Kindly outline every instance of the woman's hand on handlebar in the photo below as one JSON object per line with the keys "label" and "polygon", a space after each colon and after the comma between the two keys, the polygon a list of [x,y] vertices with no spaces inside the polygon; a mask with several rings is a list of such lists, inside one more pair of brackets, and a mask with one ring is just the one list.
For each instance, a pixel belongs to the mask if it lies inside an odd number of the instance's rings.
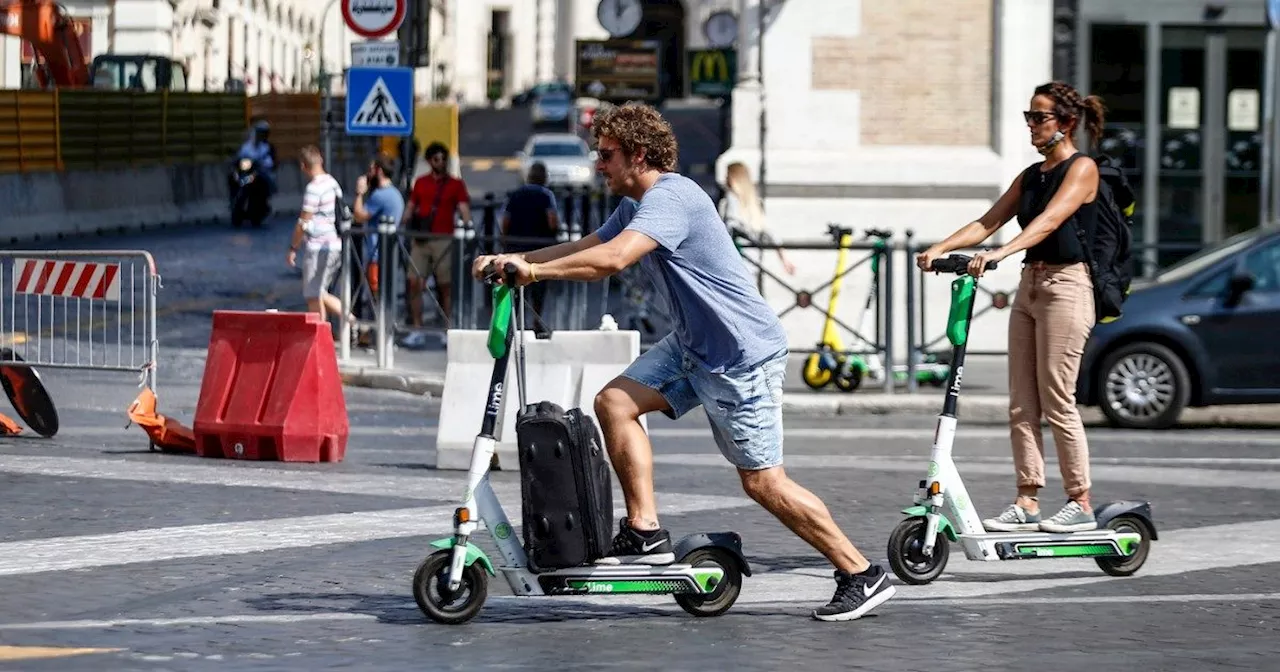
{"label": "woman's hand on handlebar", "polygon": [[1002,261],[1006,255],[1001,249],[989,250],[980,252],[973,256],[968,265],[968,273],[976,278],[982,277],[988,263]]}
{"label": "woman's hand on handlebar", "polygon": [[916,265],[922,270],[927,272],[931,270],[933,261],[945,254],[945,250],[940,249],[938,246],[934,246],[916,255]]}

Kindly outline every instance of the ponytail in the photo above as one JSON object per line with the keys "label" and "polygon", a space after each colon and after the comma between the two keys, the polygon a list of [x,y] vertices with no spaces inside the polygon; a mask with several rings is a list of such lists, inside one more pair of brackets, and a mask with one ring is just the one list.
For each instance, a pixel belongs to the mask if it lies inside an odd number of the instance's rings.
{"label": "ponytail", "polygon": [[1106,109],[1101,98],[1096,95],[1089,95],[1083,99],[1083,109],[1084,125],[1089,137],[1091,147],[1096,148],[1101,139],[1105,122],[1105,115]]}

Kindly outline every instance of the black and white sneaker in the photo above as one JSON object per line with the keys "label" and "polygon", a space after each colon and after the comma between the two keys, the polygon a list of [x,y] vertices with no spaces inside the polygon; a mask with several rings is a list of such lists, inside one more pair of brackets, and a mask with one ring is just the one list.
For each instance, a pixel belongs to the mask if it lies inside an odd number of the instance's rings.
{"label": "black and white sneaker", "polygon": [[890,583],[888,574],[879,565],[872,565],[866,572],[859,574],[852,574],[839,570],[834,571],[837,587],[832,599],[827,605],[818,608],[812,613],[815,619],[825,621],[845,621],[857,619],[892,597],[896,591]]}
{"label": "black and white sneaker", "polygon": [[674,555],[669,533],[665,530],[643,531],[632,529],[624,517],[619,524],[619,532],[614,537],[607,556],[597,560],[595,564],[606,565],[633,564],[647,564],[651,565],[670,564],[674,562]]}

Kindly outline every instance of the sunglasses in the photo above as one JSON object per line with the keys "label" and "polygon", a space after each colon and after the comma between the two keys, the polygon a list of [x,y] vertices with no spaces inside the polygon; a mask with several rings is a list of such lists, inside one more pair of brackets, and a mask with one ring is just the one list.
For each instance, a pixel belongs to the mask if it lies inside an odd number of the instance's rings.
{"label": "sunglasses", "polygon": [[1022,114],[1025,121],[1032,122],[1036,124],[1042,124],[1049,120],[1057,117],[1056,113],[1048,111],[1023,111]]}
{"label": "sunglasses", "polygon": [[600,148],[596,150],[600,161],[608,163],[619,150],[615,149],[606,149]]}

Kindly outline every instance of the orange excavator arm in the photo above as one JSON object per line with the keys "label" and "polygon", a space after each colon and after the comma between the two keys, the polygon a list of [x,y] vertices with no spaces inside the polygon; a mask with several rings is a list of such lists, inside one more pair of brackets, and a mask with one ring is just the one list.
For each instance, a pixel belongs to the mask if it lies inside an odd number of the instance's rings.
{"label": "orange excavator arm", "polygon": [[[0,33],[17,36],[30,43],[35,51],[41,56],[56,86],[73,88],[90,86],[91,78],[85,56],[71,21],[59,5],[51,0],[0,0]],[[37,72],[43,86],[50,85],[43,73]]]}

